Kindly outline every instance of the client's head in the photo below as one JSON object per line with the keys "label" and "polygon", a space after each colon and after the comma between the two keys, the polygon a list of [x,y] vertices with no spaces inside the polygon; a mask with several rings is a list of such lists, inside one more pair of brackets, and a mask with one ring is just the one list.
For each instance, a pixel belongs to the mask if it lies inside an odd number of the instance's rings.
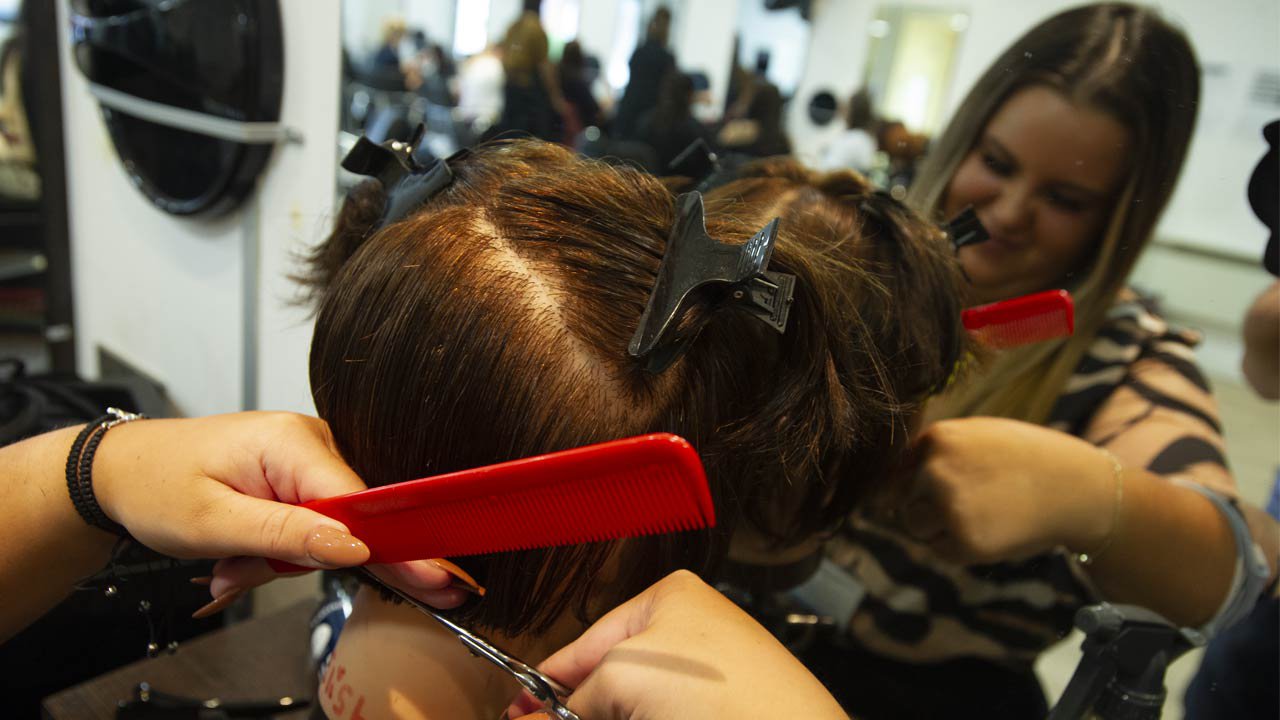
{"label": "client's head", "polygon": [[[320,301],[310,361],[314,400],[344,457],[369,485],[380,485],[649,432],[670,431],[689,439],[704,460],[720,525],[713,531],[459,559],[490,594],[459,611],[461,620],[507,633],[541,632],[568,609],[583,617],[622,601],[679,566],[705,572],[723,557],[729,535],[745,527],[785,544],[827,531],[878,484],[905,440],[907,422],[927,393],[945,380],[958,354],[958,271],[935,231],[890,202],[871,195],[853,176],[811,177],[800,172],[741,180],[708,196],[707,231],[720,242],[743,243],[776,214],[783,219],[770,269],[796,276],[795,300],[785,335],[732,307],[694,307],[681,328],[699,331],[683,356],[661,374],[651,374],[627,349],[653,286],[675,213],[674,196],[660,182],[638,171],[580,159],[559,146],[523,141],[484,146],[451,164],[455,181],[409,216],[377,230],[385,197],[374,180],[357,188],[345,205],[333,235],[313,258],[313,281]],[[752,182],[784,188],[768,202],[749,198]]]}

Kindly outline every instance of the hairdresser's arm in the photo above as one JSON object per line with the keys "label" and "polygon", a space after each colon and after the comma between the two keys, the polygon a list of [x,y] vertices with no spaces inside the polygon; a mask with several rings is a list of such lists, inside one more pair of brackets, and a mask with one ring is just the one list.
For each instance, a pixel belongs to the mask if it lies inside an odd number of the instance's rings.
{"label": "hairdresser's arm", "polygon": [[1272,400],[1280,399],[1280,281],[1276,281],[1266,290],[1257,297],[1244,319],[1243,330],[1245,350],[1242,362],[1242,372],[1249,383],[1261,397]]}
{"label": "hairdresser's arm", "polygon": [[[146,420],[119,425],[104,435],[93,464],[93,489],[105,513],[140,542],[161,553],[180,558],[234,558],[220,562],[211,590],[216,597],[261,583],[274,576],[261,557],[271,557],[318,569],[357,564],[367,559],[368,550],[338,522],[291,504],[363,489],[364,485],[338,456],[326,424],[317,419],[286,413],[244,413],[185,420]],[[79,580],[104,566],[117,538],[84,523],[70,501],[64,474],[66,459],[79,427],[49,433],[0,449],[0,527],[5,535],[0,557],[0,641],[5,640],[63,598]],[[460,599],[459,591],[443,589],[451,580],[444,570],[424,562],[383,568],[397,584],[413,590],[426,601],[447,607]]]}
{"label": "hairdresser's arm", "polygon": [[[1148,607],[1184,626],[1199,626],[1213,617],[1227,596],[1236,560],[1235,540],[1219,510],[1200,494],[1147,471],[1119,452],[1121,472],[1107,453],[1083,439],[1031,424],[995,418],[972,418],[935,423],[918,439],[912,496],[899,512],[906,531],[954,561],[973,564],[1022,559],[1063,546],[1074,552],[1096,554],[1087,571],[1102,594],[1109,600]],[[1257,537],[1274,547],[1275,536]],[[1267,553],[1274,563],[1275,549],[1269,546]]]}
{"label": "hairdresser's arm", "polygon": [[[575,690],[566,705],[580,716],[592,720],[674,720],[681,718],[805,718],[816,720],[846,720],[846,716],[825,689],[781,644],[735,605],[690,573],[682,571],[672,574],[605,616],[575,641],[539,665],[544,672]],[[508,711],[514,717],[538,708],[526,694]]]}

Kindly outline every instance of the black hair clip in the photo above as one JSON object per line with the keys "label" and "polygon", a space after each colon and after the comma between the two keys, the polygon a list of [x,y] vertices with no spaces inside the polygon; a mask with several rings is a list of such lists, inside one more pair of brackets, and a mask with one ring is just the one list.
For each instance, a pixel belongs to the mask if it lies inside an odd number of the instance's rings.
{"label": "black hair clip", "polygon": [[989,234],[978,218],[972,206],[969,206],[946,224],[943,228],[956,251],[965,246],[980,243],[989,239]]}
{"label": "black hair clip", "polygon": [[718,157],[703,139],[697,138],[669,162],[666,170],[670,175],[691,178],[698,186],[722,170]]}
{"label": "black hair clip", "polygon": [[425,132],[425,126],[419,125],[409,142],[390,140],[381,144],[374,143],[364,136],[360,137],[342,161],[342,167],[350,172],[378,179],[387,194],[386,206],[378,227],[382,227],[405,217],[453,181],[453,174],[448,164],[465,156],[468,151],[463,149],[446,160],[437,160],[424,167],[413,157]]}
{"label": "black hair clip", "polygon": [[767,270],[777,236],[779,220],[775,218],[743,245],[723,244],[709,237],[705,228],[703,201],[700,192],[689,192],[677,197],[677,217],[668,240],[655,285],[629,345],[629,355],[644,360],[648,372],[659,373],[668,368],[686,349],[694,335],[679,335],[680,321],[689,308],[699,302],[719,302],[737,305],[780,333],[785,331],[794,294],[795,276]]}
{"label": "black hair clip", "polygon": [[703,139],[696,139],[676,156],[667,166],[666,171],[670,176],[689,178],[692,182],[689,190],[705,193],[730,183],[740,178],[744,167],[756,159],[742,154],[717,155]]}

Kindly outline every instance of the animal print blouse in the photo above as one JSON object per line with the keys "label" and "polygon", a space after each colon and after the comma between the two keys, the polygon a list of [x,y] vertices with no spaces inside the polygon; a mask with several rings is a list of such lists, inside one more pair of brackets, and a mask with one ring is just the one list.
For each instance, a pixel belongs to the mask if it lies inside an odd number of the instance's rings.
{"label": "animal print blouse", "polygon": [[[851,573],[864,587],[865,595],[850,621],[848,638],[872,652],[908,663],[932,663],[959,657],[976,657],[999,661],[1028,662],[1071,630],[1076,609],[1095,600],[1088,583],[1072,556],[1062,551],[1021,561],[963,568],[934,557],[927,547],[902,534],[856,518],[827,547],[827,558]],[[1200,341],[1197,334],[1173,328],[1130,294],[1119,300],[1053,409],[1048,425],[1109,449],[1128,467],[1143,467],[1160,476],[1188,478],[1234,498],[1234,484],[1226,466],[1225,447],[1214,401],[1207,381],[1195,364],[1192,348]]]}

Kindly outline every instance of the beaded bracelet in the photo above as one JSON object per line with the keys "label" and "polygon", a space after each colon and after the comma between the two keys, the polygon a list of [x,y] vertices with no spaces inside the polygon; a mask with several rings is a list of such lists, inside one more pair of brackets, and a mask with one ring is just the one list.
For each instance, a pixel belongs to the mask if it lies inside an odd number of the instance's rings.
{"label": "beaded bracelet", "polygon": [[131,413],[115,408],[109,408],[106,414],[86,425],[77,436],[69,453],[66,465],[66,478],[69,494],[74,507],[87,524],[125,538],[129,534],[124,527],[109,518],[102,509],[96,497],[92,482],[92,466],[94,457],[102,439],[108,430],[117,425],[144,418],[143,415]]}

